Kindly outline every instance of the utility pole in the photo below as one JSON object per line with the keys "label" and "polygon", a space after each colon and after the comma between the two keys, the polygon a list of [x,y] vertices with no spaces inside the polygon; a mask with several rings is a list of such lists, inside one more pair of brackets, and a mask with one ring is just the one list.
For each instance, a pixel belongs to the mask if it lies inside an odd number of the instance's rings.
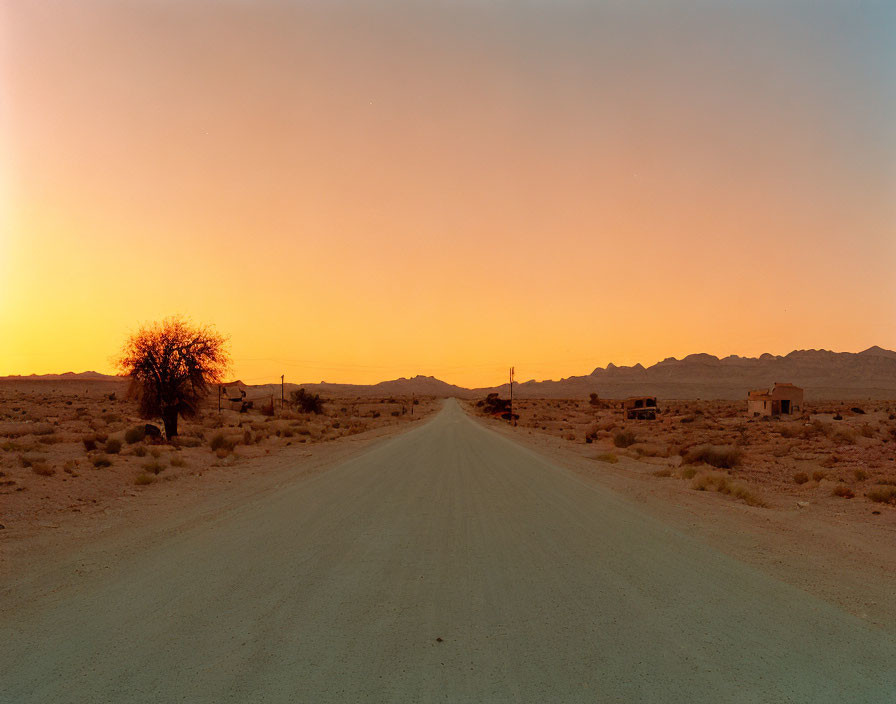
{"label": "utility pole", "polygon": [[514,426],[516,425],[514,418],[513,411],[513,392],[514,370],[513,365],[510,369],[509,377],[510,385],[510,417],[511,425]]}
{"label": "utility pole", "polygon": [[281,408],[282,410],[284,406],[285,396],[285,392],[284,379],[285,375],[281,375]]}

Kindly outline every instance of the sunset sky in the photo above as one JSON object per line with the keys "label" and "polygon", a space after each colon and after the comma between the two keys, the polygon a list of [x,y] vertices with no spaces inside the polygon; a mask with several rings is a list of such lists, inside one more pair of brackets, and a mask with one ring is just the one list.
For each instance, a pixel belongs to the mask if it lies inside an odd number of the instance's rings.
{"label": "sunset sky", "polygon": [[896,342],[896,3],[812,2],[332,1],[0,0],[0,375],[92,370],[108,372],[125,337],[140,325],[178,312],[230,335],[235,375],[251,383],[276,380],[366,382],[425,373],[465,386],[499,384],[513,363],[521,380],[589,373],[596,365],[649,363],[694,352],[752,355],[822,347],[847,352]]}

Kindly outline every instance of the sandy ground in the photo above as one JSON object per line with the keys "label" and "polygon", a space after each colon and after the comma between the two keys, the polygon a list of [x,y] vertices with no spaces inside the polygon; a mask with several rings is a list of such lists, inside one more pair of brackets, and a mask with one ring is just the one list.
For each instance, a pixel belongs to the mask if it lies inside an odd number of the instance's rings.
{"label": "sandy ground", "polygon": [[[137,521],[53,561],[33,556],[30,568],[4,578],[0,637],[13,647],[0,663],[0,702],[289,701],[888,702],[896,688],[896,635],[738,559],[652,513],[656,503],[609,489],[607,475],[589,477],[527,448],[474,422],[451,400],[440,414],[407,432],[372,446],[327,470],[302,476],[297,461],[246,481],[249,491],[222,492],[196,507],[162,514],[152,527]],[[767,511],[703,494],[728,509]],[[525,433],[504,427],[501,432],[530,443]],[[564,465],[580,461],[559,445]]]}
{"label": "sandy ground", "polygon": [[[68,530],[74,516],[100,516],[120,511],[123,503],[141,501],[160,492],[190,495],[208,490],[241,474],[241,468],[257,459],[271,457],[297,446],[307,448],[391,426],[400,426],[420,419],[442,403],[428,397],[417,398],[415,405],[410,398],[327,398],[321,414],[302,413],[289,406],[275,405],[270,416],[260,411],[268,396],[257,399],[256,407],[245,414],[226,407],[219,413],[215,396],[208,399],[198,417],[181,421],[178,436],[173,443],[129,436],[129,430],[142,428],[148,422],[138,417],[136,404],[126,398],[127,385],[124,381],[64,380],[0,380],[0,561],[24,539],[51,530]],[[173,492],[163,489],[172,483],[179,487]]]}

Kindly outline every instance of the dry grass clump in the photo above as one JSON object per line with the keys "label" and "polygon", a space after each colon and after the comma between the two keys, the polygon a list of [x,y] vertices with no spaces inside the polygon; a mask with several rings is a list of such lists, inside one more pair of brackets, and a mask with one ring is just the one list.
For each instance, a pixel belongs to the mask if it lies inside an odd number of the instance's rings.
{"label": "dry grass clump", "polygon": [[764,501],[742,484],[732,481],[726,474],[718,472],[702,472],[692,480],[692,488],[701,491],[713,490],[723,494],[732,496],[743,501],[748,505],[762,507],[766,505]]}
{"label": "dry grass clump", "polygon": [[144,463],[143,467],[146,472],[151,472],[152,474],[157,475],[165,469],[165,465],[158,460],[152,460]]}
{"label": "dry grass clump", "polygon": [[95,468],[99,468],[108,467],[112,465],[112,461],[106,454],[101,454],[96,456],[92,459],[92,463]]}
{"label": "dry grass clump", "polygon": [[796,484],[801,485],[806,483],[809,481],[809,477],[807,473],[803,472],[798,472],[793,475],[793,480]]}
{"label": "dry grass clump", "polygon": [[819,470],[815,470],[812,475],[812,479],[817,482],[820,482],[826,478],[826,472]]}
{"label": "dry grass clump", "polygon": [[210,446],[211,450],[217,453],[223,449],[225,452],[225,456],[234,449],[234,444],[232,441],[225,437],[223,433],[217,433],[210,439]]}
{"label": "dry grass clump", "polygon": [[634,432],[630,431],[620,431],[615,434],[613,440],[614,446],[618,448],[627,448],[636,443],[637,439]]}
{"label": "dry grass clump", "polygon": [[143,486],[151,484],[156,481],[156,477],[154,476],[142,473],[136,477],[134,484],[138,486]]}
{"label": "dry grass clump", "polygon": [[887,486],[872,490],[866,493],[867,498],[874,502],[896,505],[896,486]]}
{"label": "dry grass clump", "polygon": [[836,485],[832,491],[832,495],[848,499],[854,498],[855,494],[853,490],[843,483]]}
{"label": "dry grass clump", "polygon": [[171,466],[178,467],[183,467],[186,465],[186,461],[179,455],[175,454],[171,456],[170,462]]}
{"label": "dry grass clump", "polygon": [[31,467],[33,473],[42,476],[52,476],[57,472],[54,468],[44,463],[34,463]]}
{"label": "dry grass clump", "polygon": [[113,438],[108,440],[105,444],[104,449],[105,452],[111,454],[117,454],[121,451],[122,445],[121,441]]}
{"label": "dry grass clump", "polygon": [[86,452],[91,452],[97,450],[97,442],[95,437],[91,436],[92,437],[83,437],[82,442]]}
{"label": "dry grass clump", "polygon": [[141,441],[145,438],[145,426],[136,426],[126,430],[124,437],[125,441],[129,444],[134,444]]}
{"label": "dry grass clump", "polygon": [[860,468],[854,469],[854,476],[857,481],[863,481],[868,479],[869,475],[867,471]]}
{"label": "dry grass clump", "polygon": [[652,472],[653,476],[658,477],[666,478],[672,476],[672,467],[667,467]]}
{"label": "dry grass clump", "polygon": [[742,451],[738,448],[734,446],[725,446],[701,445],[688,450],[682,459],[683,464],[696,464],[701,462],[719,468],[730,469],[739,465],[742,457]]}
{"label": "dry grass clump", "polygon": [[615,454],[611,453],[601,453],[594,458],[598,461],[614,464],[618,462],[618,458]]}

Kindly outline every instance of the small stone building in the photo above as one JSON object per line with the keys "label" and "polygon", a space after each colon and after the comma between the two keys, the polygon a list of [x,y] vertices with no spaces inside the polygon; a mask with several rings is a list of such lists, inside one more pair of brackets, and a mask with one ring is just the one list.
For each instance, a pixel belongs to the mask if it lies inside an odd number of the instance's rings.
{"label": "small stone building", "polygon": [[657,402],[656,397],[633,397],[623,401],[622,406],[626,419],[649,420],[655,420],[657,411]]}
{"label": "small stone building", "polygon": [[748,392],[747,407],[748,415],[757,416],[790,415],[801,412],[803,404],[803,389],[790,383],[782,383],[776,382],[772,390],[756,390]]}

